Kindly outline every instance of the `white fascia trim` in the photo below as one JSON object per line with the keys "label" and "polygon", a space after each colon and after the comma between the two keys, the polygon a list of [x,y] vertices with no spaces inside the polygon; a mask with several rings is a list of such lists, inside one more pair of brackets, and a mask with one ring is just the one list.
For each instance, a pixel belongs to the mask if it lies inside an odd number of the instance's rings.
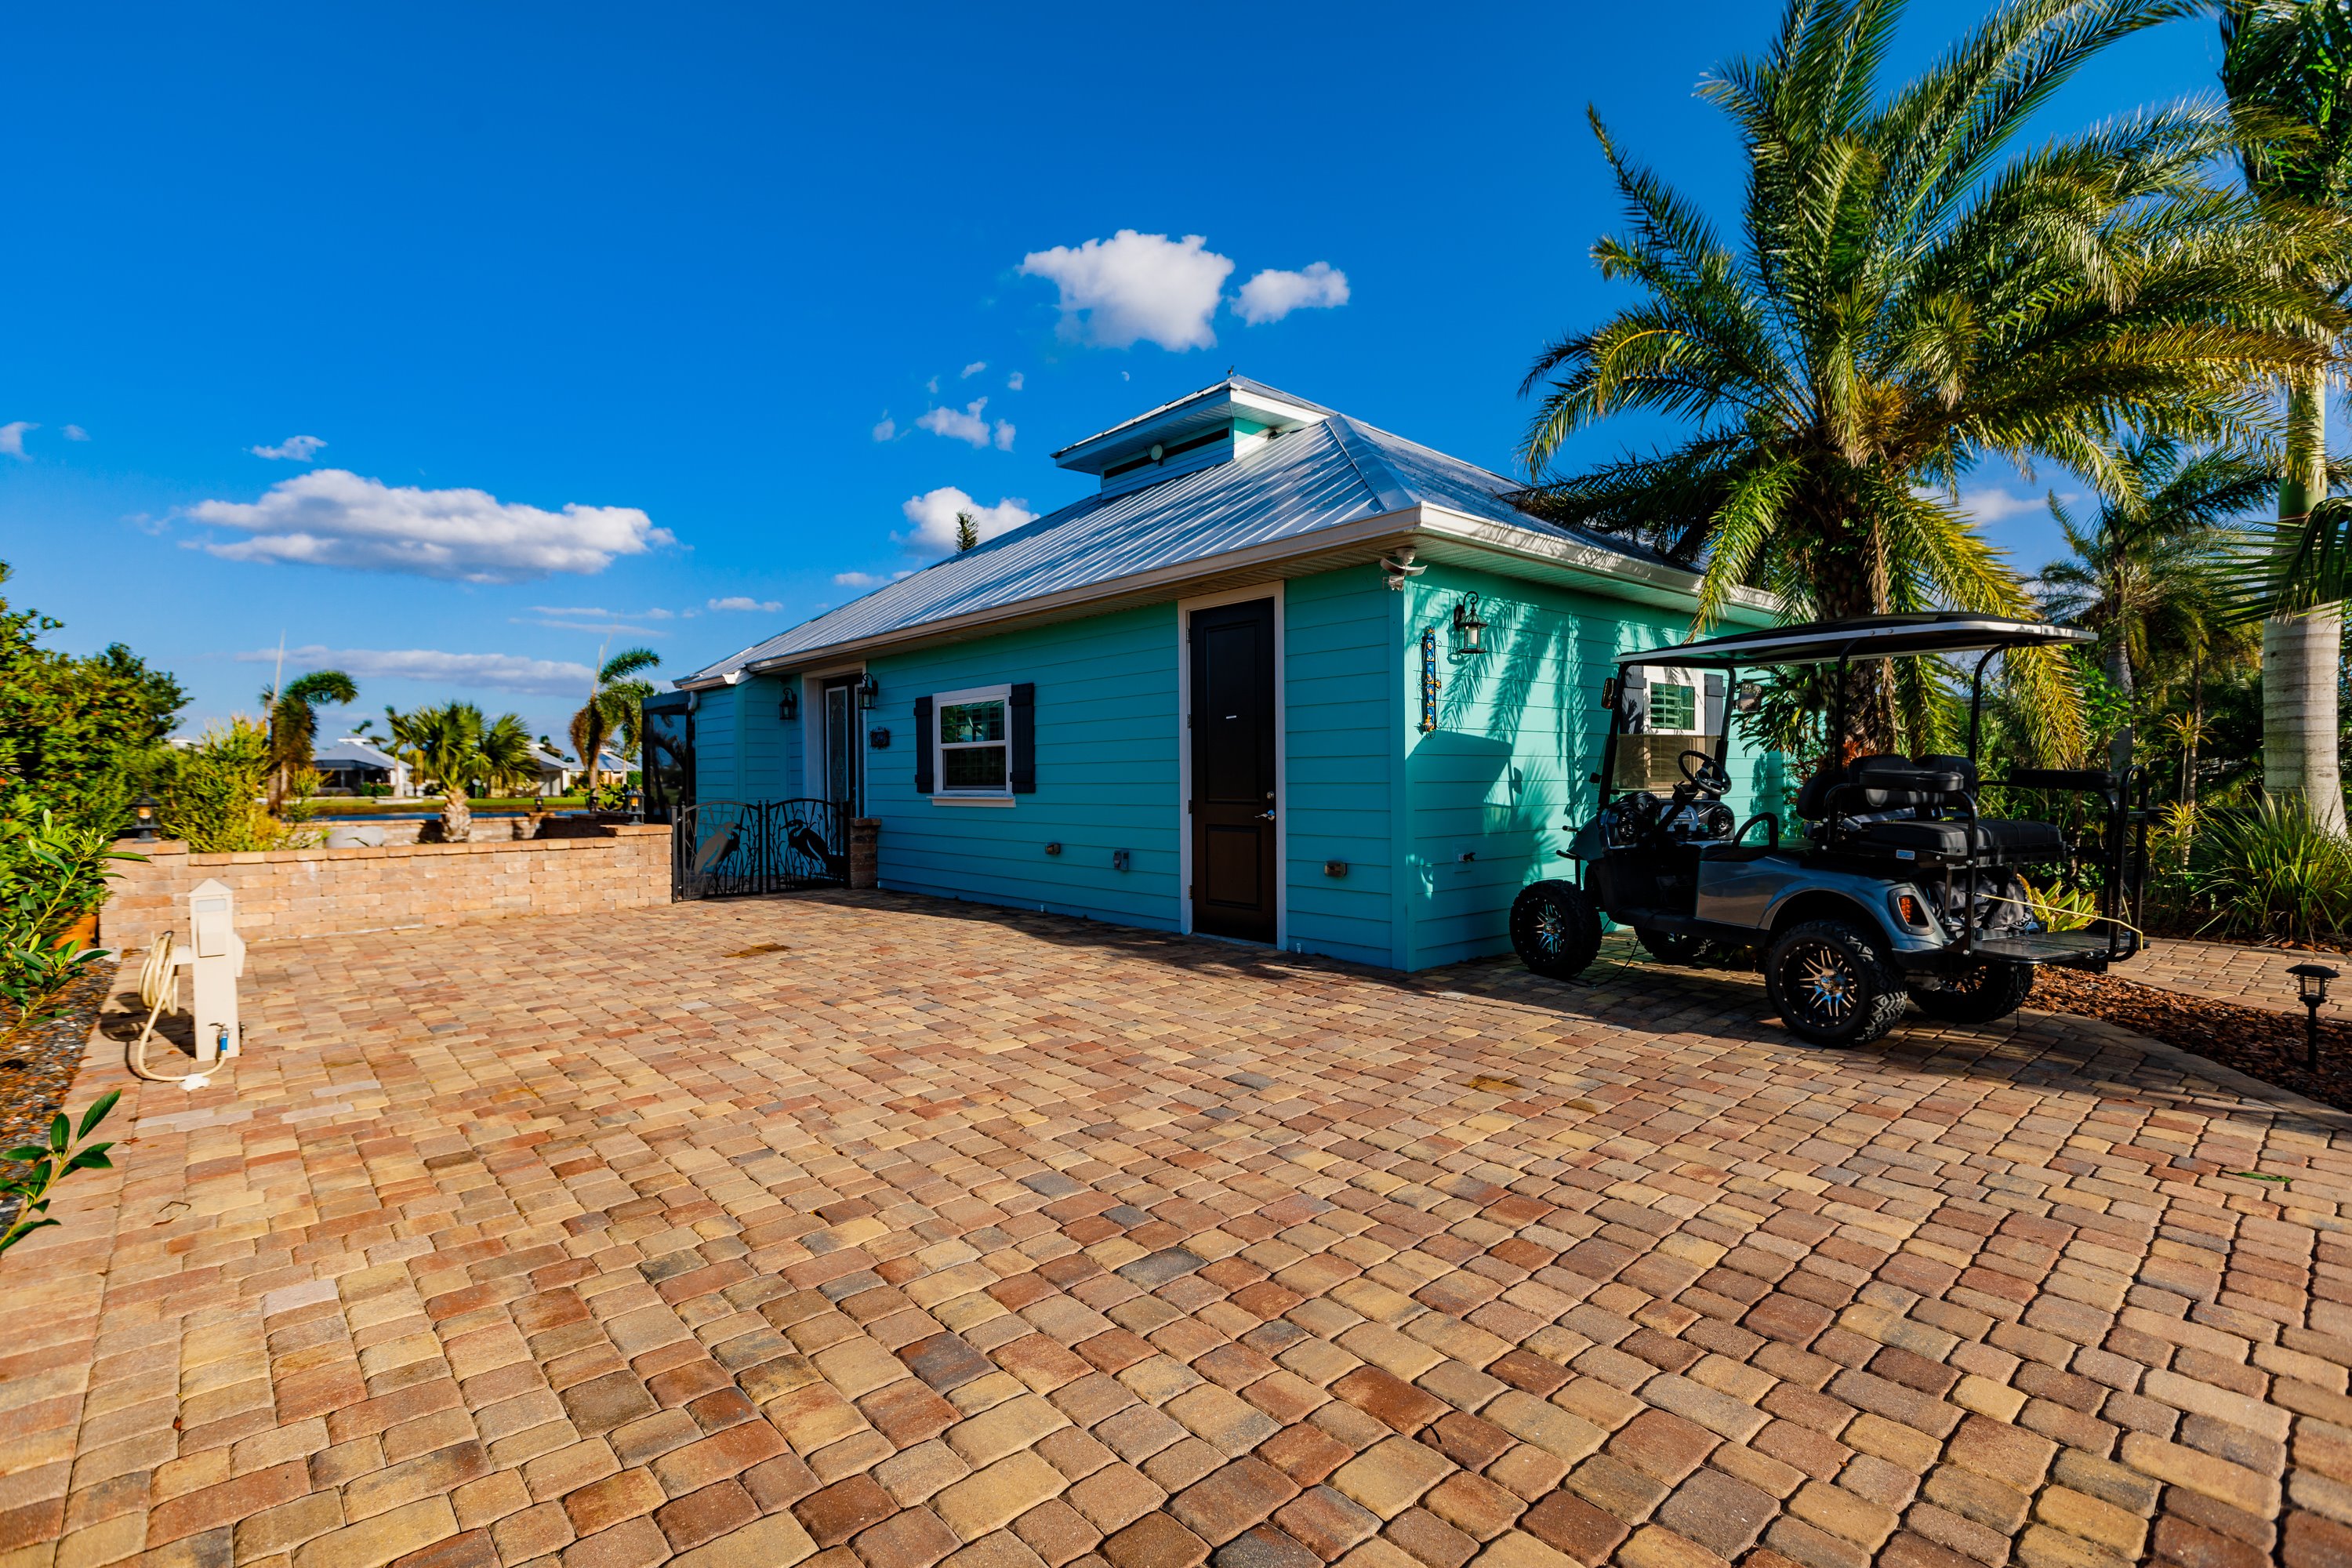
{"label": "white fascia trim", "polygon": [[[1539,561],[1608,582],[1631,582],[1696,605],[1699,574],[1681,568],[1641,559],[1588,542],[1566,540],[1431,505],[1421,507],[1421,529],[1460,542],[1524,559]],[[1760,626],[1780,625],[1782,607],[1778,596],[1750,587],[1732,588],[1724,619]]]}

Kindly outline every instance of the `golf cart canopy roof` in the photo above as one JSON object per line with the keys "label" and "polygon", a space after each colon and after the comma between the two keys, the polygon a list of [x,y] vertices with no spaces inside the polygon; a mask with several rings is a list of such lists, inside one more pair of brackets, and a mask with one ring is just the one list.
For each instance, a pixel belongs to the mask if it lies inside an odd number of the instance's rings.
{"label": "golf cart canopy roof", "polygon": [[2092,633],[2077,628],[1971,613],[1923,613],[1866,617],[1782,626],[1706,638],[1667,648],[1622,653],[1616,657],[1620,666],[1654,665],[1728,668],[1751,666],[1832,663],[1843,658],[1870,659],[1921,655],[1938,655],[2021,647],[2084,644],[2094,640]]}

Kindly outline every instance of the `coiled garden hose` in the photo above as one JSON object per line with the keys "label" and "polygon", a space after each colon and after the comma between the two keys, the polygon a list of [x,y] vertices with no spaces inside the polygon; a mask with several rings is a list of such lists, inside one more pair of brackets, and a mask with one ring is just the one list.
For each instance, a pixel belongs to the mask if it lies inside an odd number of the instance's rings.
{"label": "coiled garden hose", "polygon": [[179,1075],[160,1074],[146,1067],[146,1047],[157,1019],[164,1011],[178,1012],[179,970],[174,961],[175,934],[167,931],[159,935],[143,962],[140,980],[139,998],[149,1009],[145,1023],[129,1048],[126,1064],[136,1078],[147,1082],[177,1083],[191,1090],[207,1086],[210,1075],[209,1069]]}

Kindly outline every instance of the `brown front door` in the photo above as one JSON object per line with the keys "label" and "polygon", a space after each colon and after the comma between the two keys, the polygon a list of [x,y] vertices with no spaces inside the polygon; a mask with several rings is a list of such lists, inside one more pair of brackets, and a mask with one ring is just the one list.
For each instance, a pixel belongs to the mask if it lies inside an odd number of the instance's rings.
{"label": "brown front door", "polygon": [[1190,617],[1192,870],[1193,930],[1271,943],[1276,935],[1275,662],[1273,603],[1268,599],[1193,612]]}

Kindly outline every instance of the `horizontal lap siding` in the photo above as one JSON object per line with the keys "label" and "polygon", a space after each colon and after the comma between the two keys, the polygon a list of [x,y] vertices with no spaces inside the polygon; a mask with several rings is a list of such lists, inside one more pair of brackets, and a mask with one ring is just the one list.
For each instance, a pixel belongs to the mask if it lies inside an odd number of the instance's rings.
{"label": "horizontal lap siding", "polygon": [[698,801],[742,800],[740,769],[742,752],[739,731],[740,700],[743,686],[708,689],[698,692],[694,716],[696,796]]}
{"label": "horizontal lap siding", "polygon": [[736,688],[738,748],[735,786],[738,797],[747,800],[771,800],[793,795],[786,762],[786,728],[779,714],[783,680],[772,675],[747,679]]}
{"label": "horizontal lap siding", "polygon": [[[1433,566],[1409,589],[1405,685],[1413,700],[1408,721],[1405,920],[1409,922],[1409,967],[1419,968],[1508,951],[1507,914],[1518,890],[1536,879],[1574,877],[1574,865],[1555,854],[1596,807],[1595,785],[1608,725],[1598,694],[1620,650],[1670,645],[1685,634],[1686,616],[1440,564]],[[1449,658],[1453,608],[1468,592],[1479,593],[1488,652],[1458,661]],[[1420,633],[1436,627],[1441,689],[1436,731],[1419,730]],[[1735,739],[1731,804],[1744,815],[1752,810],[1754,763]]]}
{"label": "horizontal lap siding", "polygon": [[[1398,713],[1391,680],[1398,603],[1377,571],[1366,567],[1290,581],[1284,605],[1287,936],[1294,949],[1387,966],[1399,963],[1391,906],[1394,859],[1391,844]],[[1346,876],[1333,879],[1325,868],[1333,860],[1346,863]]]}
{"label": "horizontal lap siding", "polygon": [[[1175,606],[1163,605],[872,660],[880,696],[867,723],[892,731],[890,747],[867,752],[867,813],[880,820],[879,876],[885,888],[1050,910],[1167,930],[1178,923],[1177,634]],[[1035,684],[1036,790],[1014,796],[1014,806],[942,806],[913,792],[916,698],[957,689],[1024,682]],[[1130,870],[1115,870],[1111,857],[1118,848],[1130,851]],[[1057,857],[1044,853],[1049,841],[1063,845]]]}

